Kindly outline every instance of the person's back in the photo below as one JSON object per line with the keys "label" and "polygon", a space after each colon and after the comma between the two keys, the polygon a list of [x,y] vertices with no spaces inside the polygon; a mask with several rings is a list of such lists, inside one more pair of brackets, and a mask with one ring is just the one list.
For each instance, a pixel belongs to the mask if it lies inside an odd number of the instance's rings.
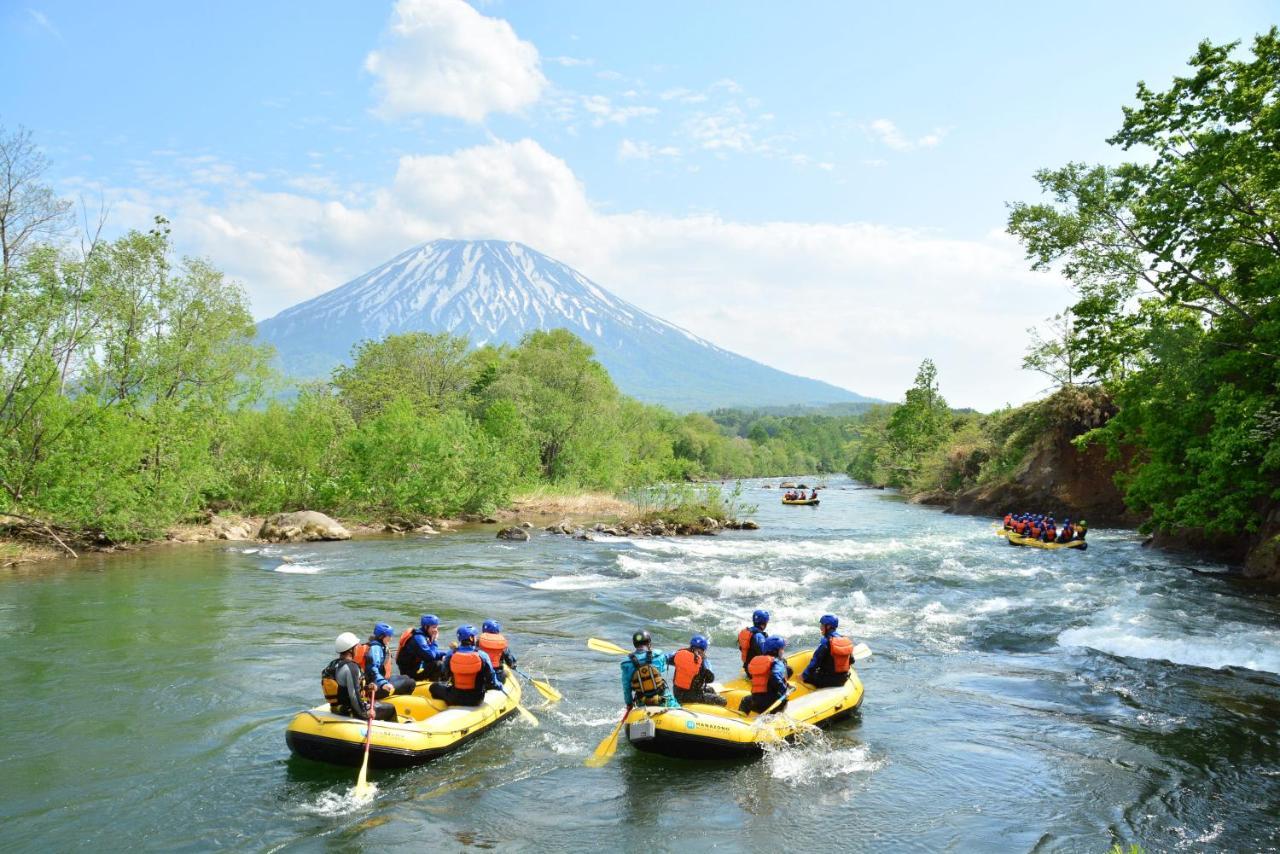
{"label": "person's back", "polygon": [[837,630],[839,623],[834,615],[828,614],[819,619],[823,635],[801,677],[803,681],[816,687],[836,687],[846,683],[851,671],[854,644],[852,640],[841,635]]}
{"label": "person's back", "polygon": [[673,692],[676,701],[682,704],[700,703],[724,706],[728,703],[709,686],[714,680],[715,676],[706,663],[706,653],[709,643],[706,637],[697,633],[691,639],[689,647],[678,651],[671,657],[671,664],[674,669],[673,681],[674,685]]}
{"label": "person's back", "polygon": [[501,688],[488,656],[476,646],[477,634],[473,626],[465,625],[457,629],[458,648],[452,651],[445,657],[443,667],[448,682],[433,682],[429,690],[432,697],[443,701],[450,706],[477,706],[483,704],[486,691]]}
{"label": "person's back", "polygon": [[665,675],[668,664],[666,654],[653,649],[649,631],[641,630],[632,635],[634,651],[620,663],[624,701],[628,707],[635,705],[656,706],[675,706],[676,702],[669,693]]}
{"label": "person's back", "polygon": [[508,642],[502,634],[501,624],[493,620],[485,620],[478,641],[478,646],[480,650],[487,654],[500,682],[505,682],[504,664],[514,668],[517,664],[516,658],[510,651]]}
{"label": "person's back", "polygon": [[[751,691],[750,695],[744,697],[739,707],[739,711],[745,713],[762,713],[773,707],[773,712],[781,712],[786,706],[787,702],[785,698],[789,690],[787,680],[788,674],[786,662],[782,660],[781,654],[786,644],[785,638],[773,636],[766,640],[763,654],[752,659],[748,669]],[[781,698],[781,702],[776,707],[772,705]]]}
{"label": "person's back", "polygon": [[769,637],[766,630],[770,617],[769,612],[758,608],[753,614],[753,620],[752,625],[741,630],[738,635],[738,644],[744,672],[748,672],[750,661],[755,657],[762,654],[764,641]]}
{"label": "person's back", "polygon": [[[358,637],[349,631],[339,635],[335,642],[335,652],[339,655],[325,667],[321,675],[322,690],[332,713],[365,720],[370,712],[365,699],[365,682],[361,667],[355,660],[355,650],[359,643]],[[375,720],[392,721],[397,720],[395,707],[387,703],[375,702],[374,708]]]}

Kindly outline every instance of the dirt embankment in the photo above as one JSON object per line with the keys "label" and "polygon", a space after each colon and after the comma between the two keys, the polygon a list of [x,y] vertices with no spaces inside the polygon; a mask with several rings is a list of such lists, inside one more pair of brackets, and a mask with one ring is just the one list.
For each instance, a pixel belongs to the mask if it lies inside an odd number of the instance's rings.
{"label": "dirt embankment", "polygon": [[1053,515],[1058,518],[1086,519],[1092,526],[1137,527],[1142,521],[1142,517],[1128,510],[1113,478],[1128,461],[1123,457],[1118,460],[1109,459],[1104,448],[1095,445],[1081,451],[1072,443],[1073,435],[1056,429],[1034,445],[1022,463],[1007,479],[961,492],[949,501],[949,509],[956,513],[998,515],[1007,512],[1039,512]]}

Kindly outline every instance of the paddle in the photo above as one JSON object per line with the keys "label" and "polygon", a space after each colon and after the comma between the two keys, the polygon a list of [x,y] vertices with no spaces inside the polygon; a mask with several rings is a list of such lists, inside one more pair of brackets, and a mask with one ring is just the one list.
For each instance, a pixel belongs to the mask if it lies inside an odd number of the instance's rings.
{"label": "paddle", "polygon": [[353,794],[354,798],[366,798],[372,795],[372,787],[369,783],[367,777],[371,746],[372,728],[376,707],[376,685],[371,688],[368,706],[369,710],[367,722],[367,729],[362,763]]}
{"label": "paddle", "polygon": [[[539,720],[517,700],[512,698],[517,710],[525,720],[535,727],[540,726]],[[500,682],[500,687],[503,693],[510,697],[511,695],[506,691],[505,684]],[[510,668],[507,668],[508,675],[512,675]]]}
{"label": "paddle", "polygon": [[515,672],[530,682],[541,695],[551,703],[559,702],[564,697],[552,686],[546,682],[535,679],[517,668],[513,668]]}
{"label": "paddle", "polygon": [[589,638],[587,642],[588,647],[594,651],[611,654],[620,655],[629,655],[630,652],[608,641],[595,638]]}
{"label": "paddle", "polygon": [[864,643],[858,643],[853,650],[853,659],[856,661],[862,661],[872,656],[872,650]]}
{"label": "paddle", "polygon": [[622,728],[633,707],[628,705],[618,723],[612,731],[597,747],[591,756],[584,761],[588,767],[598,768],[604,766],[616,752],[618,739]]}

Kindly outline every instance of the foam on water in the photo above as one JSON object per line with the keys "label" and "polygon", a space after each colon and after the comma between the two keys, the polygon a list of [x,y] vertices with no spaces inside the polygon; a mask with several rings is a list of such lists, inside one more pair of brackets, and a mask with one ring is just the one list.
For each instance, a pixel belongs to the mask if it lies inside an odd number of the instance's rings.
{"label": "foam on water", "polygon": [[357,796],[354,787],[340,791],[330,790],[323,792],[314,800],[300,804],[301,811],[308,814],[325,817],[335,817],[345,815],[368,805],[375,799],[378,789],[377,784],[371,782],[365,795]]}
{"label": "foam on water", "polygon": [[1174,663],[1215,669],[1237,667],[1280,674],[1280,632],[1258,630],[1241,626],[1234,627],[1222,626],[1220,636],[1191,635],[1187,634],[1174,636],[1146,630],[1138,625],[1111,623],[1064,630],[1058,637],[1059,645],[1065,647],[1086,647],[1119,656],[1169,661]]}
{"label": "foam on water", "polygon": [[811,742],[793,745],[783,745],[774,749],[766,748],[765,764],[770,777],[794,788],[840,777],[858,774],[868,774],[878,770],[885,764],[883,759],[872,757],[869,748],[864,745],[847,748],[832,749],[826,739],[817,739]]}
{"label": "foam on water", "polygon": [[284,563],[274,568],[272,571],[280,573],[291,574],[304,574],[308,575],[317,574],[322,571],[322,567],[311,566],[303,564],[289,563]]}
{"label": "foam on water", "polygon": [[585,574],[574,576],[552,576],[529,585],[534,589],[554,591],[565,591],[589,589],[604,587],[615,581],[607,576],[596,574]]}

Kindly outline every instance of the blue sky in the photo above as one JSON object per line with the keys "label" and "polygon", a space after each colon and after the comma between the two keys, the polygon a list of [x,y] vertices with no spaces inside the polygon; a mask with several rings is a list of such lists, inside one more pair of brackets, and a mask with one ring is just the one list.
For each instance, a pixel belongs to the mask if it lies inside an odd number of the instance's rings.
{"label": "blue sky", "polygon": [[207,256],[245,284],[261,317],[337,285],[415,242],[443,236],[518,239],[568,262],[610,290],[731,350],[868,394],[897,399],[925,355],[937,360],[944,392],[954,404],[989,408],[1034,397],[1044,385],[1018,368],[1027,328],[1060,309],[1071,297],[1060,280],[1027,272],[1017,245],[1001,234],[1007,201],[1034,198],[1033,170],[1073,160],[1115,160],[1105,143],[1140,78],[1160,87],[1181,70],[1199,39],[1246,40],[1278,19],[1275,3],[879,4],[633,4],[403,0],[399,3],[8,3],[0,12],[0,50],[10,82],[0,94],[0,123],[31,128],[55,165],[51,176],[61,191],[110,205],[113,229],[144,225],[154,212],[170,216],[181,250]]}

